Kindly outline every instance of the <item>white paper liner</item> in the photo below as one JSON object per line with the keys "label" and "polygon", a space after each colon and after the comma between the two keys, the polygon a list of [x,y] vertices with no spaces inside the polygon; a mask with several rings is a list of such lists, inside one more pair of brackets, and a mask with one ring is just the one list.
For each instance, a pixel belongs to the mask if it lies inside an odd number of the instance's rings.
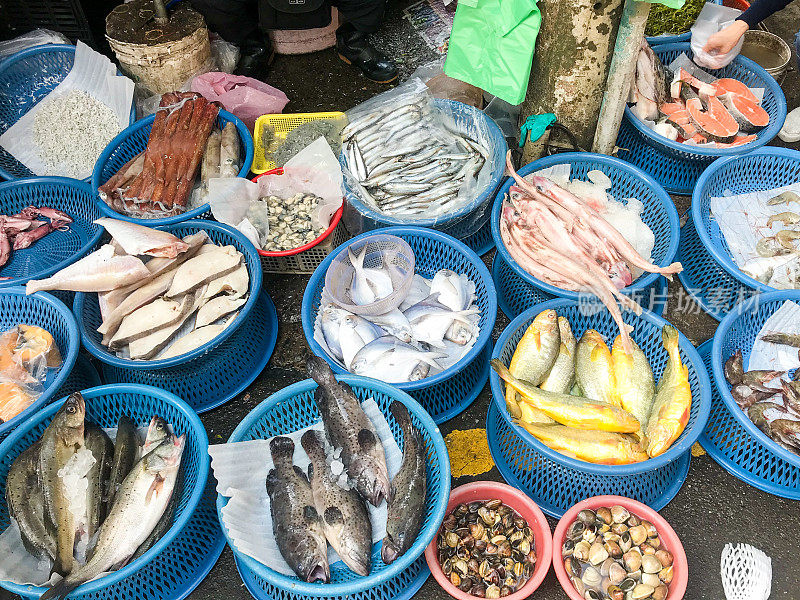
{"label": "white paper liner", "polygon": [[777,332],[795,334],[800,334],[800,305],[792,301],[787,301],[767,319],[759,332],[750,354],[746,370],[773,370],[786,371],[800,367],[800,360],[797,355],[800,349],[790,346],[768,343],[761,340],[760,336],[767,332]]}
{"label": "white paper liner", "polygon": [[[289,576],[295,575],[278,550],[273,531],[269,497],[266,491],[266,477],[273,465],[269,447],[270,439],[229,443],[209,446],[212,470],[217,481],[217,492],[231,499],[222,510],[222,521],[236,549],[277,572]],[[393,478],[399,471],[402,461],[402,453],[390,430],[388,423],[374,400],[370,398],[362,403],[363,410],[375,427],[384,448],[389,476]],[[387,505],[384,501],[378,508],[366,503],[372,528],[372,538],[373,544],[386,536]],[[300,443],[303,433],[309,430],[324,431],[323,423],[319,421],[313,425],[286,435],[294,441],[295,447],[293,458],[294,465],[306,472],[310,461]],[[328,559],[330,565],[341,560],[334,550],[328,546]]]}
{"label": "white paper liner", "polygon": [[[34,142],[34,123],[36,115],[45,101],[72,90],[83,91],[109,107],[117,117],[120,132],[129,125],[131,106],[133,97],[134,83],[129,78],[116,75],[116,67],[107,57],[93,50],[79,40],[76,46],[75,59],[72,69],[59,85],[19,119],[13,126],[0,136],[0,145],[35,174],[45,174],[47,169],[40,157],[38,147]],[[91,176],[91,170],[80,174],[80,179]]]}
{"label": "white paper liner", "polygon": [[[800,182],[782,187],[736,195],[730,194],[723,197],[710,197],[710,211],[724,237],[733,260],[739,268],[743,268],[749,261],[761,258],[756,251],[756,244],[760,239],[774,235],[783,229],[793,229],[779,222],[774,223],[769,229],[766,224],[769,217],[787,211],[800,212],[800,206],[795,206],[794,203],[768,206],[767,201],[787,190],[800,194]],[[779,289],[792,289],[788,281],[784,281],[785,267],[780,273],[776,273],[768,284]],[[793,260],[781,261],[785,265],[799,265],[797,258]]]}
{"label": "white paper liner", "polygon": [[[445,357],[436,359],[441,369],[431,366],[427,378],[442,372],[455,364],[468,354],[477,341],[480,333],[479,323],[480,319],[480,314],[465,317],[473,326],[473,336],[464,346],[448,340],[443,340],[444,348],[433,348],[434,351],[444,353]],[[318,311],[315,319],[313,335],[314,339],[322,348],[333,362],[343,369],[347,370],[346,366],[331,352],[322,332],[321,323],[321,311]],[[415,285],[425,283],[430,291],[431,280],[417,274],[415,274]],[[331,296],[323,288],[320,307],[332,302]],[[373,374],[365,372],[364,376],[385,380],[385,376],[377,372]],[[406,308],[405,303],[398,307],[401,311]],[[474,301],[470,308],[474,308],[478,306]],[[369,315],[363,315],[364,319],[369,320]],[[430,294],[427,294],[419,300],[426,298]],[[391,383],[404,383],[402,382],[387,382]]]}

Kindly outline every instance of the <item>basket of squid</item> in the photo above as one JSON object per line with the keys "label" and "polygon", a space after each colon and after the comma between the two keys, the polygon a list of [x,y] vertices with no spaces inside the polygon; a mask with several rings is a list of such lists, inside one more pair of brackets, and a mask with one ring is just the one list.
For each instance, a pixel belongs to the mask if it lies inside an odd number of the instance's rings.
{"label": "basket of squid", "polygon": [[505,480],[529,494],[546,513],[560,517],[569,507],[588,496],[616,493],[639,500],[659,511],[679,491],[688,471],[692,447],[708,419],[710,403],[709,379],[702,361],[689,341],[665,320],[646,310],[641,315],[627,312],[621,329],[610,313],[598,304],[582,304],[566,299],[556,299],[532,307],[514,320],[503,332],[494,348],[490,380],[493,398],[487,417],[487,433],[493,458]]}

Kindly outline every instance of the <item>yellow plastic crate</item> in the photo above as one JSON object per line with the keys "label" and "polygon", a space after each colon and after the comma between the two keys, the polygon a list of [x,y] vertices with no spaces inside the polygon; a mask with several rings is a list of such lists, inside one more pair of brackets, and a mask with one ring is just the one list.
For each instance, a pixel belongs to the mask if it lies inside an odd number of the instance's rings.
{"label": "yellow plastic crate", "polygon": [[[258,117],[255,123],[254,134],[254,158],[251,171],[256,174],[261,174],[276,167],[274,162],[265,158],[266,153],[278,146],[286,137],[288,133],[302,124],[317,120],[333,120],[339,118],[347,119],[343,112],[320,112],[316,113],[270,114]],[[272,147],[265,149],[262,142],[264,128],[268,125],[275,129],[275,138]]]}

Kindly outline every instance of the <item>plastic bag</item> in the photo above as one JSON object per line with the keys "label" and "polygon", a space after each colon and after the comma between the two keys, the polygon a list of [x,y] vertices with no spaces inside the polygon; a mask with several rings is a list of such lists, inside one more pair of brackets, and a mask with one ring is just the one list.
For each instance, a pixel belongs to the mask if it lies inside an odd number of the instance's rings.
{"label": "plastic bag", "polygon": [[244,178],[213,178],[208,180],[208,192],[207,199],[214,217],[219,222],[235,227],[250,239],[256,248],[261,248],[260,232],[258,232],[247,218],[248,211],[252,203],[260,201],[259,185]]}
{"label": "plastic bag", "polygon": [[706,3],[699,15],[695,23],[691,28],[691,48],[694,55],[694,61],[701,66],[713,69],[719,69],[725,67],[739,54],[744,40],[743,36],[730,52],[723,54],[713,54],[707,53],[703,49],[711,36],[729,26],[743,11],[711,3]]}
{"label": "plastic bag", "polygon": [[70,40],[61,33],[42,28],[38,28],[10,40],[0,41],[0,57],[8,56],[34,46],[50,44],[71,44]]}
{"label": "plastic bag", "polygon": [[535,0],[485,0],[476,3],[459,2],[454,20],[444,72],[450,77],[470,83],[514,105],[520,104],[524,100],[527,90],[535,44],[541,21],[541,15]]}
{"label": "plastic bag", "polygon": [[483,91],[470,84],[445,75],[443,70],[445,59],[441,57],[416,69],[411,77],[419,79],[425,83],[433,97],[458,101],[480,109],[483,105]]}
{"label": "plastic bag", "polygon": [[267,114],[280,113],[288,102],[287,96],[280,90],[253,78],[212,71],[195,77],[191,84],[191,90],[201,94],[210,101],[219,101],[225,109],[240,118],[252,132],[257,118],[262,115]]}
{"label": "plastic bag", "polygon": [[239,48],[235,45],[226,41],[216,33],[210,32],[209,35],[211,55],[215,62],[216,66],[216,70],[228,73],[232,73],[238,62],[240,54]]}

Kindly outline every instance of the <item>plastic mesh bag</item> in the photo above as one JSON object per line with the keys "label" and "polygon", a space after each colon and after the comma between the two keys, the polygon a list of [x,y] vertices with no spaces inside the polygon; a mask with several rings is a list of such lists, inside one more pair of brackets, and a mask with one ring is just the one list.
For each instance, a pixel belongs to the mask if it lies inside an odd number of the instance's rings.
{"label": "plastic mesh bag", "polygon": [[770,596],[772,571],[771,559],[763,552],[748,544],[726,544],[721,554],[721,575],[723,587],[727,600],[766,600]]}

